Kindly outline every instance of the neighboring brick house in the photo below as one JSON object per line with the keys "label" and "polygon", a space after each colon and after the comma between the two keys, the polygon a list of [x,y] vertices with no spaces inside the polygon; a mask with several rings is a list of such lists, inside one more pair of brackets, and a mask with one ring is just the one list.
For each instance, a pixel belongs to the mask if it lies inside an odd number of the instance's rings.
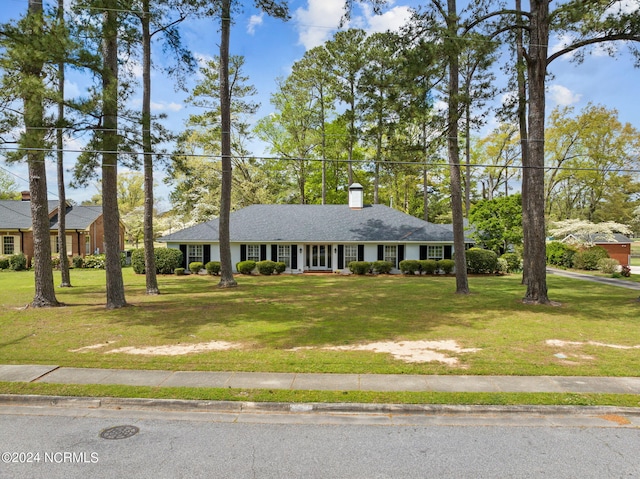
{"label": "neighboring brick house", "polygon": [[562,242],[577,243],[587,243],[603,247],[607,252],[611,258],[615,259],[619,262],[621,266],[630,266],[631,248],[632,240],[623,234],[615,233],[612,238],[607,238],[607,236],[603,234],[598,234],[592,235],[588,238],[582,235],[569,235],[562,240]]}
{"label": "neighboring brick house", "polygon": [[[363,205],[362,186],[354,183],[349,190],[349,205],[299,205],[291,204],[269,205],[253,205],[231,213],[230,222],[230,231],[232,262],[234,269],[237,262],[247,260],[269,260],[285,262],[288,272],[299,273],[307,271],[345,271],[350,261],[365,261],[388,260],[394,265],[394,272],[398,272],[399,262],[405,259],[451,259],[453,255],[453,233],[451,225],[434,224],[382,205]],[[194,261],[206,262],[219,260],[218,218],[168,235],[158,239],[170,248],[181,249],[185,266]]]}
{"label": "neighboring brick house", "polygon": [[[104,252],[103,240],[104,232],[102,206],[74,206],[67,204],[65,220],[67,252],[69,256],[84,256],[90,254]],[[30,204],[28,192],[23,192],[23,201],[9,200],[0,200],[0,255],[9,255],[23,252],[30,262],[34,253],[33,237]],[[48,201],[52,254],[59,252],[58,245],[58,201]],[[124,250],[124,225],[120,224],[120,248]]]}

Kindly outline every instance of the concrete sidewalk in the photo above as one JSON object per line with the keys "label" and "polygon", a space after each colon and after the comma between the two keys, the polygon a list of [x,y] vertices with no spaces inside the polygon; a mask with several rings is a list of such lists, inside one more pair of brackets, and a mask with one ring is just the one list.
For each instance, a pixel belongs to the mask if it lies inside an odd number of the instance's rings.
{"label": "concrete sidewalk", "polygon": [[189,387],[339,391],[432,392],[509,392],[640,394],[640,377],[590,377],[568,376],[453,376],[419,375],[341,374],[223,372],[140,370],[94,369],[63,367],[52,365],[0,365],[0,381],[38,383],[122,385],[162,387]]}

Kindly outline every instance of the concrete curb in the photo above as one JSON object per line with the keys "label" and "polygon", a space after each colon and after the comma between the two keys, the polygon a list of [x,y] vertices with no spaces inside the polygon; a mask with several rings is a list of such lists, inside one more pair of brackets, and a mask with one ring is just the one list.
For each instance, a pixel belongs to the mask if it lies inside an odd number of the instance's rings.
{"label": "concrete curb", "polygon": [[219,401],[163,399],[129,398],[103,398],[0,394],[0,406],[48,407],[126,410],[140,410],[219,413],[271,413],[344,414],[355,413],[397,415],[502,415],[525,414],[546,416],[553,415],[577,415],[600,416],[613,414],[640,417],[640,408],[605,406],[547,406],[527,405],[507,406],[485,405],[394,404],[356,403],[304,403]]}

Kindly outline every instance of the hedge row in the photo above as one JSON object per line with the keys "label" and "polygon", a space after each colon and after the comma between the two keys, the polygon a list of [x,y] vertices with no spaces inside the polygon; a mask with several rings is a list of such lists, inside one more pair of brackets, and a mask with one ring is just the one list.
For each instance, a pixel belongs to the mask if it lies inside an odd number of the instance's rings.
{"label": "hedge row", "polygon": [[399,267],[402,273],[410,275],[433,274],[441,272],[445,274],[450,274],[454,268],[454,261],[449,259],[436,260],[431,259],[427,260],[404,260],[400,262]]}
{"label": "hedge row", "polygon": [[[572,268],[586,270],[600,270],[599,264],[601,260],[609,258],[607,251],[602,246],[595,246],[583,248],[579,248],[575,246],[557,241],[553,241],[546,245],[546,258],[548,264],[565,268]],[[604,269],[608,269],[607,265]]]}
{"label": "hedge row", "polygon": [[21,271],[27,269],[27,260],[26,256],[22,253],[12,255],[0,256],[0,270],[9,269],[15,271]]}
{"label": "hedge row", "polygon": [[256,261],[247,260],[237,263],[236,269],[240,274],[250,275],[256,272],[262,275],[282,274],[286,269],[286,264],[283,262],[276,262],[269,260],[260,261],[256,262]]}
{"label": "hedge row", "polygon": [[373,273],[380,274],[389,274],[393,268],[393,263],[386,261],[376,261],[372,262],[360,261],[353,261],[348,264],[349,269],[353,274],[362,275]]}
{"label": "hedge row", "polygon": [[[183,263],[183,254],[179,249],[169,248],[154,248],[154,252],[156,271],[157,274],[173,274],[177,268],[181,267]],[[134,272],[138,274],[145,274],[145,257],[144,248],[140,248],[132,250],[131,258],[131,262]]]}

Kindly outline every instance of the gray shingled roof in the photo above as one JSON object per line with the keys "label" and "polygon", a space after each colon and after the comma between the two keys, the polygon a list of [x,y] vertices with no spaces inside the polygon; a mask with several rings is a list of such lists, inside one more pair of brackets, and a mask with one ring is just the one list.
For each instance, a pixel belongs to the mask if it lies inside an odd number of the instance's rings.
{"label": "gray shingled roof", "polygon": [[[371,205],[359,210],[350,209],[347,205],[253,205],[232,213],[230,219],[230,236],[232,242],[453,242],[453,234],[450,226],[433,224],[382,205]],[[218,242],[218,218],[160,238],[160,242]]]}
{"label": "gray shingled roof", "polygon": [[[102,206],[73,206],[67,208],[65,218],[65,228],[68,230],[85,230],[102,215]],[[56,213],[51,219],[51,230],[58,230],[58,214]]]}
{"label": "gray shingled roof", "polygon": [[[31,214],[29,201],[0,200],[0,229],[30,229],[32,226]],[[86,230],[102,213],[102,207],[98,206],[73,206],[67,208],[66,223],[66,229],[71,230]],[[50,227],[53,231],[58,229],[58,218],[56,213],[51,219]],[[58,201],[49,201],[48,208],[49,212],[54,211],[58,206]]]}

